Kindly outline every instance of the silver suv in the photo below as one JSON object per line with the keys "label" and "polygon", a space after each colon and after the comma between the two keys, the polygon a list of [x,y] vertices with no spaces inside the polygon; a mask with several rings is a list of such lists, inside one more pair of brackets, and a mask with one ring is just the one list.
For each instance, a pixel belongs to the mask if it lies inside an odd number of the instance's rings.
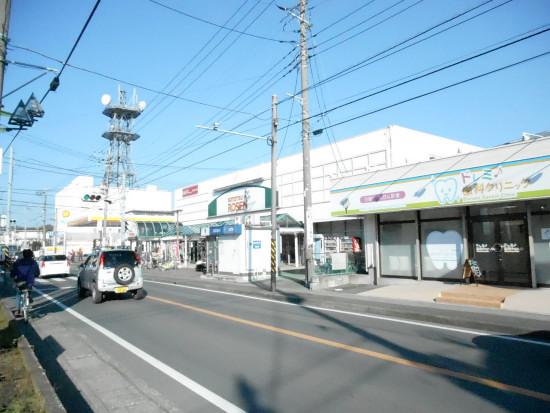
{"label": "silver suv", "polygon": [[124,249],[102,249],[89,255],[84,263],[80,265],[80,269],[78,275],[77,287],[79,297],[84,298],[91,292],[93,302],[97,304],[101,303],[107,293],[121,294],[130,293],[137,299],[143,298],[145,294],[143,288],[143,279],[140,262],[140,258],[133,251]]}

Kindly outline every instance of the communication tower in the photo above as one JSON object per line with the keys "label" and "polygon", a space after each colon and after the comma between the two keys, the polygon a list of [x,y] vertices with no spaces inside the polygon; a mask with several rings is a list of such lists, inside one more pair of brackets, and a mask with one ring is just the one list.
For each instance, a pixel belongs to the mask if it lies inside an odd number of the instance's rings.
{"label": "communication tower", "polygon": [[134,120],[142,113],[146,106],[144,101],[139,101],[135,88],[130,100],[125,91],[118,86],[118,103],[112,104],[110,95],[106,94],[101,97],[101,101],[104,106],[103,114],[110,118],[108,130],[101,135],[110,142],[105,164],[105,171],[103,180],[104,218],[102,224],[102,246],[108,245],[107,237],[108,204],[112,203],[114,199],[108,199],[110,195],[110,188],[117,187],[116,191],[120,197],[120,240],[123,245],[126,239],[125,201],[127,189],[134,186],[136,178],[130,155],[130,143],[136,141],[141,136],[133,131]]}
{"label": "communication tower", "polygon": [[139,139],[140,135],[133,132],[133,124],[135,119],[142,113],[145,108],[145,101],[138,101],[137,94],[134,88],[131,100],[128,99],[126,92],[118,86],[118,103],[112,105],[110,96],[106,94],[102,96],[101,101],[105,106],[103,114],[110,118],[109,127],[108,131],[104,132],[101,136],[110,142],[109,148],[106,159],[106,165],[103,183],[106,187],[115,186],[119,188],[131,188],[135,183],[135,174],[130,156],[130,143]]}

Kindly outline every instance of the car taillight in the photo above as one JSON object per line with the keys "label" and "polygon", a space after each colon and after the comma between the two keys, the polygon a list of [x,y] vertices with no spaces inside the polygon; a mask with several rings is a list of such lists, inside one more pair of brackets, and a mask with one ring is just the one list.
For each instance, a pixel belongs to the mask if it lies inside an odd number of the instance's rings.
{"label": "car taillight", "polygon": [[99,263],[99,267],[102,268],[103,268],[105,259],[104,254],[101,254],[100,256]]}
{"label": "car taillight", "polygon": [[45,267],[45,261],[41,261],[41,266],[42,268]]}
{"label": "car taillight", "polygon": [[140,255],[136,254],[135,255],[135,259],[137,263],[137,265],[141,265],[141,259]]}

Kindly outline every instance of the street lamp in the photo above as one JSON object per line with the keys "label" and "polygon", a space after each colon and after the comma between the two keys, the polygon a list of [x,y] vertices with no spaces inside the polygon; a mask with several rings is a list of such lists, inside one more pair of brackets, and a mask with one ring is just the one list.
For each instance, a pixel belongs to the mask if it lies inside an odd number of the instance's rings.
{"label": "street lamp", "polygon": [[271,190],[272,194],[271,199],[271,279],[271,291],[275,293],[276,287],[277,259],[277,223],[276,219],[277,207],[277,187],[276,183],[277,175],[277,129],[278,125],[277,108],[277,95],[272,95],[272,127],[271,136],[267,137],[254,135],[227,130],[220,129],[218,123],[215,123],[210,127],[199,125],[195,127],[213,131],[267,141],[271,148]]}

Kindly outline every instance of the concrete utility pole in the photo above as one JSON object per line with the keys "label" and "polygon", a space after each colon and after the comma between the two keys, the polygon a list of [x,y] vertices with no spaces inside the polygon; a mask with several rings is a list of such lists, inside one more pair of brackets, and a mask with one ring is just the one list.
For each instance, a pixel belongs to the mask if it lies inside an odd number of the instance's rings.
{"label": "concrete utility pole", "polygon": [[175,268],[177,268],[178,263],[180,254],[179,241],[179,210],[176,210],[176,240],[174,253],[175,257]]}
{"label": "concrete utility pole", "polygon": [[253,138],[254,139],[266,140],[271,145],[271,188],[272,192],[271,207],[271,291],[276,291],[276,286],[277,264],[278,264],[277,255],[277,222],[276,218],[277,212],[277,187],[276,183],[277,175],[277,139],[276,137],[278,124],[277,109],[277,95],[272,95],[272,133],[270,137],[259,136],[222,129],[216,124],[211,127],[197,125],[197,128],[205,129],[215,131],[221,133]]}
{"label": "concrete utility pole", "polygon": [[47,204],[47,192],[45,191],[38,191],[37,190],[36,195],[45,197],[44,198],[43,207],[43,244],[42,249],[44,254],[46,250],[46,224]]}
{"label": "concrete utility pole", "polygon": [[12,201],[13,179],[14,165],[13,146],[11,146],[9,150],[9,162],[8,185],[7,204],[6,231],[7,237],[6,241],[9,245],[11,242],[11,211]]}
{"label": "concrete utility pole", "polygon": [[4,108],[3,107],[3,103],[1,100],[1,96],[3,96],[3,84],[4,76],[6,51],[8,39],[9,20],[11,5],[11,0],[0,0],[0,60],[1,58],[0,67],[0,109]]}
{"label": "concrete utility pole", "polygon": [[275,293],[276,289],[277,263],[277,212],[278,201],[277,192],[277,130],[278,126],[277,103],[277,95],[272,95],[272,120],[271,143],[271,291]]}
{"label": "concrete utility pole", "polygon": [[308,105],[308,60],[307,37],[307,32],[310,26],[306,19],[307,0],[300,0],[300,50],[301,62],[300,66],[301,76],[302,119],[303,160],[304,209],[304,235],[305,281],[310,289],[314,272],[313,255],[313,233],[312,210],[311,177],[310,150],[310,131]]}

